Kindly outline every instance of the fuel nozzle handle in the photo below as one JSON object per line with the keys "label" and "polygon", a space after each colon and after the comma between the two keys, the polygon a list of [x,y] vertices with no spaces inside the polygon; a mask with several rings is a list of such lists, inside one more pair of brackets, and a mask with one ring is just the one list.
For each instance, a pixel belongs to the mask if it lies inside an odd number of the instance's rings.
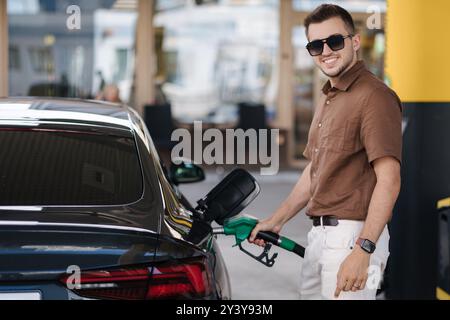
{"label": "fuel nozzle handle", "polygon": [[303,258],[305,254],[305,248],[293,241],[276,233],[268,231],[262,231],[257,234],[256,238],[261,239],[265,241],[273,244],[287,250],[295,253],[301,257]]}
{"label": "fuel nozzle handle", "polygon": [[[216,235],[217,234],[233,235],[236,240],[236,246],[239,246],[250,237],[252,231],[258,223],[258,219],[248,216],[242,215],[225,221],[223,228],[219,228],[215,230]],[[287,238],[273,232],[265,231],[260,231],[256,237],[276,246],[278,246],[288,251],[293,252],[303,258],[305,253],[305,248],[301,246],[295,242]]]}

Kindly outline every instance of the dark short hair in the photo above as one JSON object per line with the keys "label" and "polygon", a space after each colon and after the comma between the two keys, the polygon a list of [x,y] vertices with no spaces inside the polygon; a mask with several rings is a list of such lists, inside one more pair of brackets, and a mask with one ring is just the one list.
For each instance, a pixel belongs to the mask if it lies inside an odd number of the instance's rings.
{"label": "dark short hair", "polygon": [[310,24],[319,23],[336,17],[340,18],[344,22],[347,29],[351,34],[355,34],[355,25],[352,17],[348,11],[341,7],[337,5],[331,4],[323,4],[318,7],[311,13],[310,13],[305,20],[304,25],[306,29],[306,34],[308,37],[308,33]]}

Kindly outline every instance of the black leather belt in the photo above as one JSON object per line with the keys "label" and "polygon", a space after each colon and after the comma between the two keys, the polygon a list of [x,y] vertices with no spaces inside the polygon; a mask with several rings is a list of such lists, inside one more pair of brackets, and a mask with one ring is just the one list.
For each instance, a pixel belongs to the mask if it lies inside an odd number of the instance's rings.
{"label": "black leather belt", "polygon": [[311,217],[311,218],[313,222],[313,226],[317,227],[318,226],[337,226],[339,223],[338,218],[334,216],[321,216],[319,217]]}

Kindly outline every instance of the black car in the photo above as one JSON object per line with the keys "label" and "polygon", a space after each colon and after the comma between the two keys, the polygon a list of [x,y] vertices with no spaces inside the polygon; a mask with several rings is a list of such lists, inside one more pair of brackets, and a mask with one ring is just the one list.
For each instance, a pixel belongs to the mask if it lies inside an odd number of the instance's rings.
{"label": "black car", "polygon": [[169,174],[162,166],[145,124],[135,111],[128,107],[91,101],[37,98],[12,98],[0,100],[0,299],[231,299],[228,274],[210,225],[204,222],[175,186],[179,183],[202,180],[202,171],[197,166],[181,165]]}

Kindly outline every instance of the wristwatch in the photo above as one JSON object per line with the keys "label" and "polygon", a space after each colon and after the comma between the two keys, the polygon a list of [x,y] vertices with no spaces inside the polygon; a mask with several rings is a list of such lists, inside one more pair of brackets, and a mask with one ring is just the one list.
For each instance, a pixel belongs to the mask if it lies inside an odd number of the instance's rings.
{"label": "wristwatch", "polygon": [[376,249],[376,244],[371,241],[367,239],[358,238],[357,242],[355,243],[358,245],[366,252],[370,254],[372,254]]}

